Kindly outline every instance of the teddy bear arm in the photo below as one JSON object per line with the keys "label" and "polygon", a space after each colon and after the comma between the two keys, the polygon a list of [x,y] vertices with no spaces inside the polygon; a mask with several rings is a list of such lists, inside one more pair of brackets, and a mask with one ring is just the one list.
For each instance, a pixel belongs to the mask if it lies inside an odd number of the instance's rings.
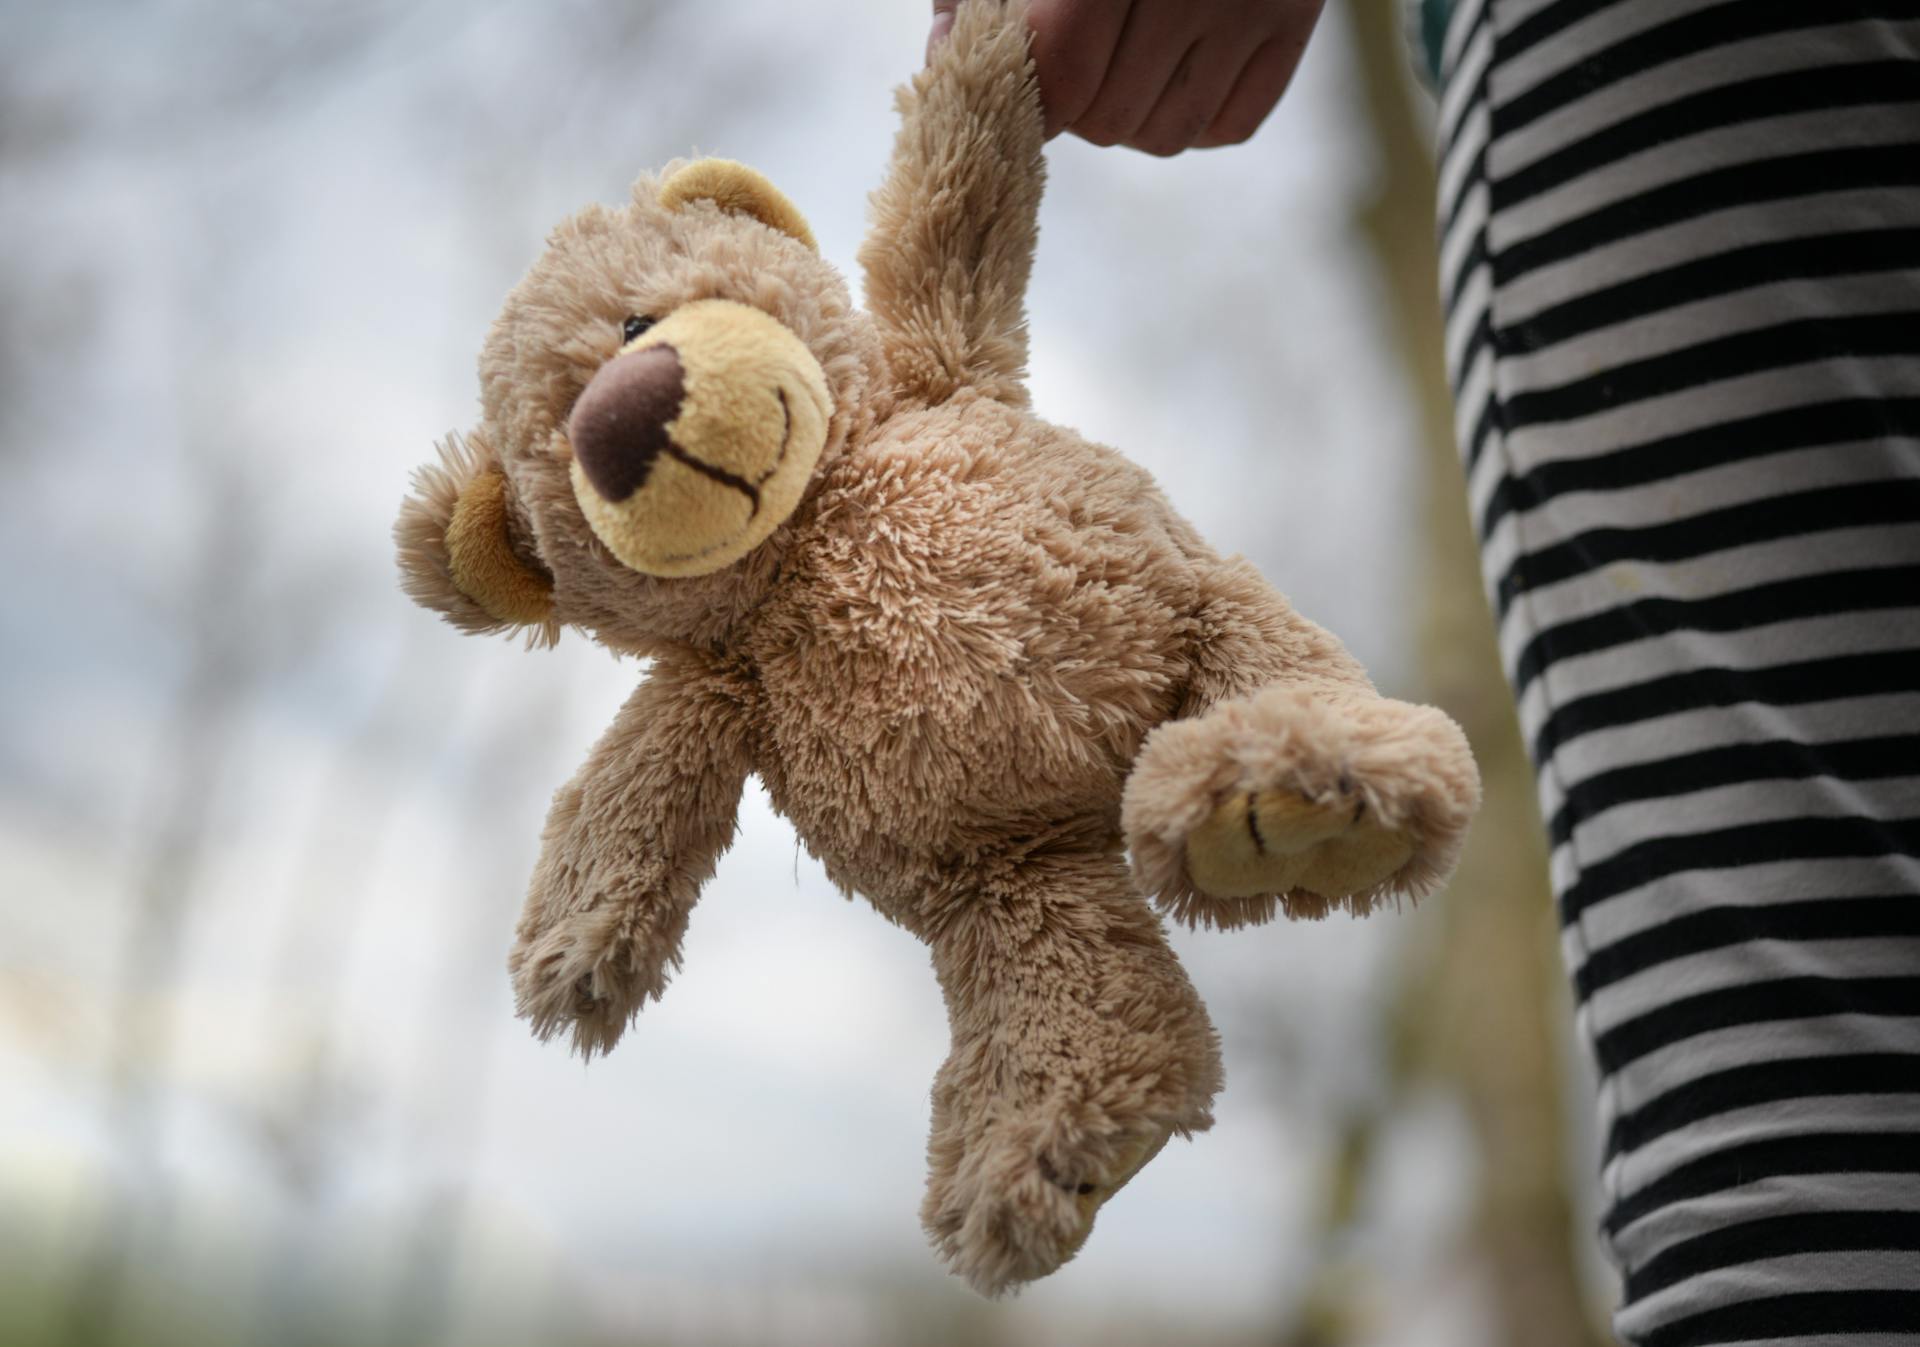
{"label": "teddy bear arm", "polygon": [[1027,7],[1023,0],[969,0],[960,7],[951,32],[923,71],[897,95],[901,124],[885,181],[871,199],[871,229],[859,252],[869,309],[878,324],[891,372],[903,397],[935,406],[966,387],[1004,401],[1025,406],[1026,335],[1024,302],[1033,256],[1044,176],[1042,112],[1028,52]]}
{"label": "teddy bear arm", "polygon": [[608,1051],[648,999],[658,999],[675,967],[691,909],[734,833],[739,802],[751,764],[746,726],[737,706],[688,671],[662,660],[629,699],[576,776],[556,796],[509,963],[519,1012],[543,1039],[568,1028],[581,1055]]}

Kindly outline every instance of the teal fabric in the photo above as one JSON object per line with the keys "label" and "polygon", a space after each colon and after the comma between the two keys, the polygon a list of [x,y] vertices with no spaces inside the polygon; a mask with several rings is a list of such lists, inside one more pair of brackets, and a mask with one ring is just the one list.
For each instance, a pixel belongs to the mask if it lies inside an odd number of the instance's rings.
{"label": "teal fabric", "polygon": [[1442,54],[1445,35],[1452,8],[1452,0],[1417,0],[1419,28],[1429,78],[1436,87],[1442,82]]}

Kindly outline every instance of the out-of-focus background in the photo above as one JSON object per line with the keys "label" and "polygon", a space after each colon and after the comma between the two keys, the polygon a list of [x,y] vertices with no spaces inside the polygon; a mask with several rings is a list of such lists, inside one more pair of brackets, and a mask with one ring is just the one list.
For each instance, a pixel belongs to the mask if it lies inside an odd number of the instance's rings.
{"label": "out-of-focus background", "polygon": [[1252,556],[1301,609],[1340,632],[1392,693],[1442,701],[1470,726],[1489,776],[1489,806],[1453,891],[1413,912],[1175,938],[1225,1037],[1229,1079],[1213,1132],[1170,1148],[1107,1208],[1079,1260],[1009,1302],[983,1302],[938,1270],[917,1224],[930,1077],[945,1053],[945,1019],[924,950],[862,905],[839,899],[759,792],[694,921],[679,979],[612,1056],[587,1068],[514,1021],[502,961],[547,803],[641,672],[571,633],[550,653],[461,637],[400,598],[387,530],[411,469],[476,412],[473,357],[498,303],[559,217],[678,154],[717,152],[762,166],[807,212],[828,256],[849,270],[893,130],[890,90],[919,61],[928,15],[916,0],[151,1],[0,4],[0,696],[0,1342],[107,1344],[1226,1344],[1586,1347],[1611,1291],[1591,1259],[1584,1065],[1570,1048],[1535,823],[1466,536],[1433,315],[1428,120],[1392,0],[1336,0],[1284,105],[1250,146],[1165,161],[1056,141],[1031,308],[1037,407],[1139,458],[1214,543]]}

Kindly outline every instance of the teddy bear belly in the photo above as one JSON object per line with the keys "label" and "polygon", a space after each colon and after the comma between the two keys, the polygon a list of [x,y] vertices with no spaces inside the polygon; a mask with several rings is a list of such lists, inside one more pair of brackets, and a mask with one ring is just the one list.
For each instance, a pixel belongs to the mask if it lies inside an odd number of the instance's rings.
{"label": "teddy bear belly", "polygon": [[1054,720],[1003,720],[984,713],[960,725],[941,726],[924,719],[899,722],[857,739],[815,733],[783,736],[782,748],[761,772],[775,808],[791,820],[811,853],[821,858],[836,881],[878,901],[912,901],[930,879],[968,856],[1032,845],[1047,835],[1091,850],[1119,847],[1119,802],[1126,771],[1149,725],[1111,728],[1102,736]]}

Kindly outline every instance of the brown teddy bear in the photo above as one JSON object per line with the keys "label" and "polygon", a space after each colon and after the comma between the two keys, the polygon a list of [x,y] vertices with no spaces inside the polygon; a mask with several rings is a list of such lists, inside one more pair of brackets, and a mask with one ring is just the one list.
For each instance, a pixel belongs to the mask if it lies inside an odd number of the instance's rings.
{"label": "brown teddy bear", "polygon": [[562,224],[493,327],[481,358],[483,421],[420,473],[395,527],[407,592],[470,632],[520,631],[545,644],[568,624],[652,665],[578,775],[557,794],[510,963],[519,1009],[543,1038],[567,1027],[582,1053],[606,1052],[676,964],[690,909],[732,835],[745,777],[754,772],[831,877],[926,942],[949,1009],[953,1050],[935,1080],[924,1224],[947,1261],[989,1294],[1050,1273],[1082,1245],[1097,1209],[1175,1134],[1205,1129],[1221,1072],[1216,1036],[1152,909],[1214,927],[1369,908],[1384,895],[1427,891],[1448,871],[1478,799],[1477,771],[1462,733],[1441,712],[1381,698],[1338,640],[1301,617],[1244,561],[1217,556],[1133,463],[1029,411],[1023,305],[1043,180],[1041,112],[1028,58],[1024,4],[968,3],[932,63],[898,99],[903,122],[861,255],[869,307],[857,309],[792,204],[752,169],[707,159],[640,180],[624,208],[590,207]]}

